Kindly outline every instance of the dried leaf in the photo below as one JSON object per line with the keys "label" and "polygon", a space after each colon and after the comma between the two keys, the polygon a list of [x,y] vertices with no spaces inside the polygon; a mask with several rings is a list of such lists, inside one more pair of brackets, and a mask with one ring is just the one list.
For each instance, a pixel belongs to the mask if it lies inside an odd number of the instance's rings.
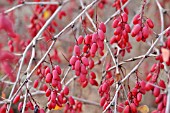
{"label": "dried leaf", "polygon": [[164,63],[165,61],[166,63],[169,59],[170,55],[170,51],[169,50],[165,48],[161,48],[162,55]]}
{"label": "dried leaf", "polygon": [[44,19],[46,20],[51,16],[51,12],[47,10],[46,10],[43,15]]}
{"label": "dried leaf", "polygon": [[138,112],[143,113],[149,113],[149,109],[147,105],[144,105],[140,106],[137,108]]}
{"label": "dried leaf", "polygon": [[54,109],[55,110],[60,110],[64,107],[59,107],[57,104]]}
{"label": "dried leaf", "polygon": [[6,98],[6,94],[3,92],[2,92],[1,96],[4,100]]}

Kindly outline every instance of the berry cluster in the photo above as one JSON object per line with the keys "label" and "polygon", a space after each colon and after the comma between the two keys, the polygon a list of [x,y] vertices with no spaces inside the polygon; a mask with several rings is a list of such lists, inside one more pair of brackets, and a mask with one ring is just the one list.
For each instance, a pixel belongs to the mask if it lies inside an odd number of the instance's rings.
{"label": "berry cluster", "polygon": [[119,16],[115,18],[112,24],[112,27],[115,28],[114,35],[110,40],[110,44],[117,43],[120,48],[122,49],[121,51],[121,55],[124,56],[125,52],[126,49],[129,53],[132,48],[131,43],[130,45],[128,33],[132,32],[131,31],[131,29],[128,23],[127,24],[128,20],[128,14],[124,12],[125,13],[123,13]]}
{"label": "berry cluster", "polygon": [[[92,69],[94,66],[94,60],[93,62],[92,58],[95,57],[97,50],[102,57],[104,54],[103,49],[104,51],[104,43],[106,28],[104,24],[105,23],[101,23],[100,22],[98,31],[92,34],[89,34],[84,37],[83,36],[79,36],[77,40],[77,44],[74,47],[74,55],[71,57],[69,62],[72,67],[72,70],[76,70],[75,71],[76,76],[79,76],[80,79],[79,80],[82,86],[85,87],[87,86],[88,82],[88,81],[93,85],[99,86],[98,85],[98,84],[96,80],[95,81],[96,76],[94,72],[91,72],[89,80],[87,79],[88,69]],[[81,53],[80,45],[84,42],[83,48]]]}
{"label": "berry cluster", "polygon": [[147,18],[145,21],[144,18],[139,14],[138,14],[134,16],[133,21],[134,26],[131,32],[131,36],[134,37],[136,37],[136,41],[141,41],[141,40],[145,42],[149,35],[150,31],[148,30],[153,29],[154,25],[151,19]]}

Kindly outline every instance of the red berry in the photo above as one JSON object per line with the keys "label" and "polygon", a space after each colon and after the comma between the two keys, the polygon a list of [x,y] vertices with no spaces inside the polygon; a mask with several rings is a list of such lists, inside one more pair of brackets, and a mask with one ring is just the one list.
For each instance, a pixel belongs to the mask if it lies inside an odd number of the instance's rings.
{"label": "red berry", "polygon": [[124,108],[123,113],[130,113],[130,106],[128,105]]}
{"label": "red berry", "polygon": [[107,90],[108,86],[108,85],[105,81],[102,86],[102,91],[105,92]]}
{"label": "red berry", "polygon": [[48,88],[46,91],[46,95],[47,97],[50,96],[51,92],[52,91]]}
{"label": "red berry", "polygon": [[138,24],[138,22],[140,18],[140,14],[138,14],[134,16],[133,20],[133,24]]}
{"label": "red berry", "polygon": [[43,84],[43,89],[45,92],[48,88],[46,84]]}
{"label": "red berry", "polygon": [[115,28],[118,26],[119,20],[118,19],[114,19],[113,24],[112,22],[112,27]]}
{"label": "red berry", "polygon": [[20,95],[18,95],[14,98],[13,103],[14,104],[16,104],[20,99]]}
{"label": "red berry", "polygon": [[100,106],[104,106],[106,99],[107,98],[103,97],[100,99]]}
{"label": "red berry", "polygon": [[45,78],[46,82],[47,83],[51,83],[52,81],[52,74],[50,73],[49,72],[46,76],[46,80]]}
{"label": "red berry", "polygon": [[69,93],[69,89],[66,85],[63,91],[65,95],[68,95]]}
{"label": "red berry", "polygon": [[123,111],[124,105],[125,104],[121,103],[117,106],[117,111],[121,113]]}
{"label": "red berry", "polygon": [[80,70],[81,63],[80,60],[77,60],[75,64],[75,70],[78,71]]}
{"label": "red berry", "polygon": [[139,93],[137,95],[137,100],[139,103],[142,99],[142,95],[143,94]]}
{"label": "red berry", "polygon": [[98,86],[98,84],[96,80],[95,79],[91,79],[90,77],[90,84],[93,85]]}
{"label": "red berry", "polygon": [[106,32],[106,27],[104,23],[102,21],[99,25],[99,29],[101,29],[105,34]]}
{"label": "red berry", "polygon": [[92,36],[90,35],[88,35],[86,36],[84,42],[85,40],[85,44],[90,44],[91,42]]}
{"label": "red berry", "polygon": [[70,59],[69,63],[72,65],[74,65],[77,59],[75,56],[72,56]]}
{"label": "red berry", "polygon": [[81,58],[83,64],[86,66],[90,65],[89,64],[88,58],[84,57]]}
{"label": "red berry", "polygon": [[155,98],[155,103],[157,104],[162,100],[163,96],[161,93],[159,96]]}
{"label": "red berry", "polygon": [[132,37],[136,36],[139,32],[141,30],[141,26],[142,25],[138,24],[134,26],[131,32]]}
{"label": "red berry", "polygon": [[166,87],[166,85],[164,81],[162,80],[159,81],[159,86],[165,89]]}
{"label": "red berry", "polygon": [[114,35],[119,35],[121,33],[122,29],[119,25],[118,28],[117,26],[114,32]]}
{"label": "red berry", "polygon": [[62,72],[62,71],[59,65],[56,65],[55,68],[56,71],[57,69],[57,73],[60,75]]}
{"label": "red berry", "polygon": [[155,87],[153,91],[153,95],[156,97],[158,97],[160,93],[160,88],[156,87]]}
{"label": "red berry", "polygon": [[135,104],[133,103],[131,103],[130,106],[132,113],[137,113],[137,109]]}
{"label": "red berry", "polygon": [[145,39],[147,39],[149,35],[149,28],[146,26],[145,25],[142,29],[142,34]]}
{"label": "red berry", "polygon": [[70,96],[69,98],[69,102],[72,106],[73,104],[74,106],[75,102],[72,96]]}
{"label": "red berry", "polygon": [[131,32],[131,28],[130,28],[129,24],[125,24],[125,29],[129,34]]}
{"label": "red berry", "polygon": [[82,44],[82,43],[84,39],[84,37],[80,35],[77,40],[77,42],[79,45]]}
{"label": "red berry", "polygon": [[104,32],[102,30],[98,30],[98,35],[101,41],[104,41],[105,37]]}
{"label": "red berry", "polygon": [[38,84],[39,81],[37,80],[35,80],[33,86],[35,88],[37,88]]}
{"label": "red berry", "polygon": [[92,42],[95,43],[97,41],[98,37],[98,33],[93,33],[92,38]]}
{"label": "red berry", "polygon": [[80,56],[80,47],[77,45],[75,45],[74,48],[75,55]]}
{"label": "red berry", "polygon": [[56,102],[56,99],[57,95],[55,91],[52,91],[51,96],[51,98],[52,102]]}
{"label": "red berry", "polygon": [[163,106],[164,108],[163,103],[164,102],[160,102],[157,107],[157,108],[159,111],[163,110]]}
{"label": "red berry", "polygon": [[96,74],[93,72],[91,72],[90,75],[92,79],[95,79],[96,78]]}
{"label": "red berry", "polygon": [[154,24],[151,19],[147,19],[146,21],[149,27],[152,28],[154,27]]}
{"label": "red berry", "polygon": [[49,72],[50,74],[50,68],[48,67],[46,67],[45,72],[46,76]]}
{"label": "red berry", "polygon": [[127,23],[126,22],[128,21],[128,17],[127,13],[123,13],[122,16],[123,22]]}

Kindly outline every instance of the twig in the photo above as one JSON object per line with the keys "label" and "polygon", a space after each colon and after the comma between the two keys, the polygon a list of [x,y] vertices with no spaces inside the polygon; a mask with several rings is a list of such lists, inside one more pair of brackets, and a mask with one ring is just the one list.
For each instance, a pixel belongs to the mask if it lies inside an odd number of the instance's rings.
{"label": "twig", "polygon": [[[158,1],[159,0],[156,0],[157,5],[159,9],[161,22],[161,32],[163,32],[164,28],[164,17],[163,12],[164,10]],[[164,40],[163,42],[163,34],[162,36],[161,34],[160,39],[161,44],[163,44]]]}
{"label": "twig", "polygon": [[155,41],[146,53],[136,66],[124,77],[126,78],[124,78],[119,82],[123,83],[126,79],[130,77],[130,75],[134,73],[142,63],[147,56],[148,58],[148,56],[151,52],[155,45],[159,42],[160,36],[166,33],[170,28],[169,26],[167,29],[160,33]]}
{"label": "twig", "polygon": [[116,90],[115,95],[112,100],[106,108],[102,113],[105,113],[113,103],[115,100],[121,87],[121,86],[120,84]]}

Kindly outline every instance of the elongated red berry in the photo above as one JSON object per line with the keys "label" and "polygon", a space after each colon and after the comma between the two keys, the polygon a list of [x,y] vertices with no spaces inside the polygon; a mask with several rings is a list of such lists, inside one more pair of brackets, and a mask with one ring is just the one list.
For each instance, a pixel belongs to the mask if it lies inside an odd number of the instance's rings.
{"label": "elongated red berry", "polygon": [[141,25],[138,24],[134,26],[131,32],[132,37],[136,36],[139,32],[141,29]]}
{"label": "elongated red berry", "polygon": [[66,85],[63,91],[65,95],[68,95],[69,93],[69,89]]}
{"label": "elongated red berry", "polygon": [[118,19],[114,19],[113,24],[112,22],[112,27],[115,28],[118,26],[119,20]]}
{"label": "elongated red berry", "polygon": [[56,81],[61,81],[60,77],[57,71],[58,70],[53,70],[52,73],[53,79],[58,80]]}
{"label": "elongated red berry", "polygon": [[46,84],[43,84],[43,89],[45,92],[48,88]]}
{"label": "elongated red berry", "polygon": [[105,38],[104,32],[102,30],[98,30],[98,35],[101,41],[102,39],[102,42]]}
{"label": "elongated red berry", "polygon": [[162,80],[159,81],[159,86],[163,88],[166,88],[166,85],[164,81]]}
{"label": "elongated red berry", "polygon": [[91,79],[90,77],[90,84],[93,85],[98,86],[98,84],[96,80],[95,79]]}
{"label": "elongated red berry", "polygon": [[92,42],[95,43],[96,42],[98,38],[98,34],[97,33],[93,33],[92,38]]}
{"label": "elongated red berry", "polygon": [[102,21],[99,25],[99,29],[101,29],[105,34],[106,32],[106,27],[104,23]]}
{"label": "elongated red berry", "polygon": [[134,16],[133,20],[133,24],[138,24],[138,22],[140,18],[140,14],[138,14]]}
{"label": "elongated red berry", "polygon": [[127,13],[123,13],[122,16],[123,22],[127,23],[126,22],[128,21],[128,17]]}
{"label": "elongated red berry", "polygon": [[162,100],[163,96],[161,93],[159,96],[155,98],[155,103],[157,104]]}
{"label": "elongated red berry", "polygon": [[46,80],[45,78],[46,82],[47,83],[51,83],[52,81],[52,74],[50,73],[49,72],[46,76]]}
{"label": "elongated red berry", "polygon": [[130,108],[132,112],[133,113],[137,113],[137,108],[135,104],[133,103],[130,104]]}
{"label": "elongated red berry", "polygon": [[94,62],[91,58],[89,61],[89,67],[91,70],[94,66]]}
{"label": "elongated red berry", "polygon": [[77,42],[79,45],[82,44],[82,43],[84,39],[85,38],[81,35],[80,35],[77,40]]}
{"label": "elongated red berry", "polygon": [[86,36],[84,42],[85,40],[85,44],[90,44],[92,39],[92,36],[90,35],[88,35]]}
{"label": "elongated red berry", "polygon": [[70,96],[69,98],[69,102],[72,106],[73,104],[74,106],[75,102],[72,96]]}
{"label": "elongated red berry", "polygon": [[154,27],[154,24],[151,19],[147,19],[146,21],[149,27],[152,28]]}
{"label": "elongated red berry", "polygon": [[74,48],[75,55],[80,56],[80,47],[77,45],[75,45]]}
{"label": "elongated red berry", "polygon": [[93,79],[97,78],[96,77],[96,75],[93,71],[91,72],[90,73],[90,77]]}
{"label": "elongated red berry", "polygon": [[51,68],[47,67],[45,69],[45,74],[48,75],[46,74],[50,73],[50,69]]}
{"label": "elongated red berry", "polygon": [[95,43],[93,43],[91,47],[90,52],[91,54],[95,54],[98,48],[97,44]]}
{"label": "elongated red berry", "polygon": [[128,105],[124,108],[123,113],[130,113],[130,106]]}
{"label": "elongated red berry", "polygon": [[149,28],[146,26],[145,25],[142,29],[142,34],[145,39],[147,39],[149,35]]}
{"label": "elongated red berry", "polygon": [[70,59],[69,63],[72,65],[74,65],[77,59],[75,56],[72,56]]}
{"label": "elongated red berry", "polygon": [[108,86],[108,85],[105,81],[102,86],[102,91],[105,92],[107,90]]}
{"label": "elongated red berry", "polygon": [[114,32],[114,35],[119,35],[121,32],[122,28],[119,26],[117,27],[116,28]]}
{"label": "elongated red berry", "polygon": [[123,111],[124,105],[125,104],[121,103],[117,106],[117,111],[121,113]]}
{"label": "elongated red berry", "polygon": [[139,103],[142,99],[142,95],[143,94],[139,93],[137,95],[137,100]]}
{"label": "elongated red berry", "polygon": [[75,64],[75,70],[78,71],[80,70],[81,63],[80,60],[77,60]]}
{"label": "elongated red berry", "polygon": [[56,71],[57,69],[57,73],[60,75],[62,72],[62,71],[59,65],[56,65],[55,68]]}
{"label": "elongated red berry", "polygon": [[16,104],[20,99],[20,95],[18,95],[14,98],[13,103],[14,104]]}
{"label": "elongated red berry", "polygon": [[56,102],[56,99],[57,95],[55,91],[52,91],[51,94],[51,98],[52,102]]}
{"label": "elongated red berry", "polygon": [[131,32],[131,28],[130,28],[129,24],[125,24],[125,29],[129,34]]}
{"label": "elongated red berry", "polygon": [[46,95],[47,97],[50,96],[51,92],[52,91],[48,88],[46,91]]}
{"label": "elongated red berry", "polygon": [[160,88],[156,87],[155,87],[153,91],[153,95],[156,97],[159,96],[160,92]]}
{"label": "elongated red berry", "polygon": [[89,64],[88,58],[84,57],[81,58],[83,64],[86,66],[90,65]]}
{"label": "elongated red berry", "polygon": [[39,81],[37,80],[35,80],[33,86],[35,88],[37,88],[38,84]]}
{"label": "elongated red berry", "polygon": [[100,99],[100,106],[104,106],[106,99],[104,96]]}

